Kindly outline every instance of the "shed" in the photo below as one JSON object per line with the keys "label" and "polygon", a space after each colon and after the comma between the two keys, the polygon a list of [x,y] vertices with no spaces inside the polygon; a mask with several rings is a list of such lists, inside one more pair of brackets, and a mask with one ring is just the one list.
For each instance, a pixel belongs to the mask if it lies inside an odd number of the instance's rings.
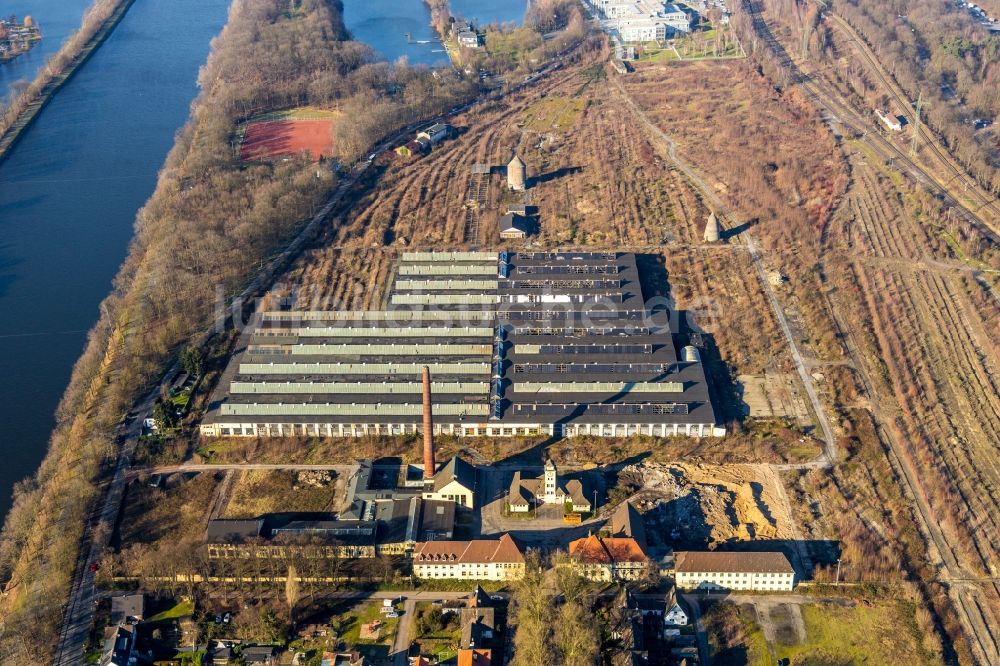
{"label": "shed", "polygon": [[512,213],[509,213],[500,218],[499,225],[499,233],[501,238],[510,239],[515,239],[526,238],[528,231],[526,218],[520,215]]}
{"label": "shed", "polygon": [[422,154],[425,150],[425,145],[415,140],[412,140],[400,146],[395,149],[396,154],[403,157],[409,157]]}

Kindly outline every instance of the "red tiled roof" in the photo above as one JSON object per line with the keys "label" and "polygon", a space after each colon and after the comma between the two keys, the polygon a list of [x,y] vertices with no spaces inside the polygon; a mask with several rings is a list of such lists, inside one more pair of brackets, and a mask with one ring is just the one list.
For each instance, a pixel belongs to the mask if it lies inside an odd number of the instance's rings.
{"label": "red tiled roof", "polygon": [[514,541],[509,535],[505,534],[498,540],[444,541],[430,541],[416,544],[413,557],[416,563],[429,563],[433,562],[452,563],[491,563],[495,562],[512,563],[524,563],[524,556]]}
{"label": "red tiled roof", "polygon": [[487,649],[464,649],[458,651],[457,660],[457,666],[490,666],[491,662],[492,651]]}
{"label": "red tiled roof", "polygon": [[569,544],[569,554],[581,563],[598,564],[609,564],[613,562],[646,562],[648,558],[641,547],[635,539],[612,537],[603,539],[595,535],[576,540]]}

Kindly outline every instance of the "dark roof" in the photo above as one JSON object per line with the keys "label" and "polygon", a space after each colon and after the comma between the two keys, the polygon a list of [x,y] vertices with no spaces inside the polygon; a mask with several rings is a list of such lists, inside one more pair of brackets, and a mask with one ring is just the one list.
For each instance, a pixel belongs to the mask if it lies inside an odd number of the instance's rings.
{"label": "dark roof", "polygon": [[489,607],[494,606],[494,602],[488,593],[483,589],[481,585],[477,584],[476,588],[473,593],[468,603],[469,608],[478,607]]}
{"label": "dark roof", "polygon": [[134,618],[140,620],[144,617],[144,594],[129,594],[127,595],[116,595],[111,598],[111,609],[110,618],[111,624],[118,624],[130,618]]}
{"label": "dark roof", "polygon": [[714,573],[725,572],[768,573],[786,573],[791,574],[795,571],[783,552],[726,552],[714,551],[694,552],[686,551],[676,553],[675,560],[675,570],[679,573]]}
{"label": "dark roof", "polygon": [[261,536],[264,519],[251,519],[247,520],[235,519],[213,519],[208,522],[206,538],[209,543],[225,543],[241,541],[249,538]]}
{"label": "dark roof", "polygon": [[[418,376],[408,370],[387,378],[385,367],[431,363],[455,369],[435,376],[435,381],[489,384],[493,326],[488,334],[468,333],[418,341],[421,326],[459,328],[436,320],[439,314],[490,316],[510,331],[505,341],[503,395],[493,413],[501,425],[548,423],[583,424],[717,424],[703,363],[679,360],[681,340],[675,340],[662,312],[649,321],[636,256],[625,252],[506,252],[502,271],[492,259],[442,260],[403,260],[432,271],[404,278],[410,281],[496,280],[496,289],[470,287],[468,295],[496,297],[499,304],[441,304],[438,310],[419,310],[428,317],[405,319],[406,335],[385,335],[382,313],[344,313],[342,318],[290,312],[264,319],[255,331],[255,342],[239,351],[221,380],[203,424],[236,424],[253,420],[296,425],[299,435],[309,431],[298,424],[405,424],[408,430],[420,423],[419,394],[407,391],[354,393],[346,390],[328,391],[324,385],[348,382],[401,384]],[[474,406],[474,413],[450,409],[436,417],[439,424],[481,424],[482,411],[490,409],[488,387],[481,392],[437,393],[436,404]],[[455,286],[425,289],[395,281],[392,296],[454,296]],[[338,414],[309,414],[305,408],[283,413],[275,405],[336,405]],[[276,393],[247,393],[229,390],[232,382],[267,382]],[[278,388],[282,383],[316,383],[315,392],[288,393]],[[407,338],[421,347],[410,355],[384,349]],[[298,338],[298,329],[346,327],[329,337],[317,330]],[[371,352],[337,351],[334,344],[369,345]],[[229,414],[236,411],[254,414],[246,405],[260,405],[260,417]],[[464,263],[480,270],[468,275],[453,271]],[[379,410],[375,405],[390,407],[406,404],[408,410]],[[356,365],[346,377],[337,370],[342,365]],[[563,385],[539,391],[535,383]],[[436,274],[435,267],[454,272]],[[564,300],[545,299],[547,293]],[[348,491],[348,500],[360,498]]]}
{"label": "dark roof", "polygon": [[128,625],[120,625],[114,631],[112,635],[108,638],[105,649],[105,656],[101,663],[113,666],[126,666],[132,654],[135,635],[134,634],[133,627]]}
{"label": "dark roof", "polygon": [[524,216],[529,216],[535,213],[535,207],[527,204],[509,204],[507,207],[507,213],[513,213]]}
{"label": "dark roof", "polygon": [[460,613],[461,631],[460,647],[464,649],[477,648],[489,648],[498,647],[499,632],[497,630],[496,608],[491,607],[462,608]]}
{"label": "dark roof", "polygon": [[427,540],[430,535],[440,535],[453,533],[454,529],[456,512],[456,503],[452,501],[440,500],[415,500],[421,503],[421,513],[418,540]]}
{"label": "dark roof", "polygon": [[610,531],[612,536],[621,537],[632,537],[644,547],[647,545],[644,520],[642,516],[630,502],[626,501],[617,508],[611,519],[610,526]]}
{"label": "dark roof", "polygon": [[525,234],[527,233],[527,220],[522,216],[515,213],[508,213],[501,217],[499,223],[499,229],[501,233],[515,230]]}
{"label": "dark roof", "polygon": [[471,489],[475,489],[476,471],[473,466],[456,455],[434,475],[433,484],[434,491],[437,492],[453,481],[457,481],[461,485],[466,488]]}
{"label": "dark roof", "polygon": [[268,663],[277,653],[277,648],[273,646],[249,646],[242,649],[242,655],[246,664],[255,663]]}

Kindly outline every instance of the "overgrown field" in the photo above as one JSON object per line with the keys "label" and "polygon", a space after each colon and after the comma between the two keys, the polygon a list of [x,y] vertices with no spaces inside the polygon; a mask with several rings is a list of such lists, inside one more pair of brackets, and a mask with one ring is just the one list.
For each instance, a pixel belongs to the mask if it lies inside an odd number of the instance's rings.
{"label": "overgrown field", "polygon": [[[803,327],[802,347],[810,366],[822,366],[824,399],[837,410],[845,462],[832,471],[798,472],[792,486],[802,507],[801,521],[814,538],[844,538],[845,575],[862,579],[898,580],[900,569],[917,572],[929,581],[937,577],[925,564],[929,549],[917,529],[912,500],[897,488],[902,481],[885,450],[886,437],[892,437],[907,457],[898,463],[912,468],[949,552],[929,551],[966,576],[992,575],[997,569],[998,468],[995,455],[1000,442],[1000,356],[998,352],[1000,301],[987,287],[995,277],[973,275],[969,269],[993,263],[996,253],[979,230],[953,220],[930,195],[905,181],[853,141],[839,144],[795,88],[777,89],[747,64],[728,62],[666,68],[644,67],[624,84],[658,125],[678,140],[679,150],[703,175],[767,250],[766,261],[790,278],[778,294],[787,313]],[[997,625],[997,590],[989,584],[961,590],[969,608],[982,608],[984,626]],[[954,640],[960,633],[943,589],[928,581],[925,591]],[[870,420],[869,409],[886,428],[881,432]]]}

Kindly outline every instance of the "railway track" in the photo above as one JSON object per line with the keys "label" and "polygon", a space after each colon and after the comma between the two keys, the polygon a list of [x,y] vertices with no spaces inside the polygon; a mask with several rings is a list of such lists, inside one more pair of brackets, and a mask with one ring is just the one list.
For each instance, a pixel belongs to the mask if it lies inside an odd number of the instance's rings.
{"label": "railway track", "polygon": [[887,162],[893,161],[901,173],[932,191],[935,196],[969,222],[979,227],[996,243],[1000,243],[1000,230],[976,211],[971,210],[961,202],[903,151],[872,128],[870,123],[853,109],[838,99],[839,95],[831,90],[823,83],[802,73],[785,49],[770,31],[760,12],[760,0],[743,0],[743,7],[751,19],[754,31],[775,57],[778,63],[788,74],[790,83],[799,87],[810,101],[825,114],[825,120],[836,130],[837,126],[844,129],[852,138],[863,142],[880,158]]}
{"label": "railway track", "polygon": [[[901,108],[905,109],[915,117],[915,109],[889,74],[885,71],[872,52],[870,47],[846,20],[833,12],[831,8],[820,0],[814,0],[826,10],[826,14],[847,33],[849,42],[857,46],[856,50],[866,62],[869,70],[881,83]],[[922,123],[919,127],[918,139],[923,139],[925,144],[944,167],[948,169],[951,176],[946,182],[950,183],[956,178],[961,178],[965,182],[973,180],[938,144],[938,138]],[[984,193],[977,186],[965,191],[966,196],[970,195],[975,201],[978,211],[988,210],[995,218],[1000,212],[997,205],[996,198]]]}
{"label": "railway track", "polygon": [[[743,0],[743,6],[750,17],[754,31],[789,75],[791,83],[799,86],[806,96],[822,111],[828,124],[844,128],[856,139],[864,141],[881,159],[893,159],[908,176],[932,190],[946,204],[957,209],[962,216],[996,238],[996,230],[979,213],[964,206],[894,145],[876,133],[869,131],[864,120],[859,118],[856,112],[841,102],[821,84],[802,73],[784,48],[775,38],[761,15],[759,1]],[[883,448],[914,501],[919,524],[927,541],[933,545],[941,558],[942,578],[955,580],[966,577],[959,556],[955,553],[939,526],[920,481],[920,477],[911,460],[900,454],[896,441],[877,418],[876,430]],[[978,661],[985,664],[1000,663],[1000,649],[991,628],[990,614],[979,601],[980,591],[972,583],[949,583],[950,594],[963,627]],[[849,353],[859,369],[858,376],[874,408],[881,411],[885,408],[870,378],[852,328],[844,325],[835,308],[830,307],[837,325],[845,335]],[[877,230],[868,227],[876,220],[862,220],[876,256],[886,254],[885,241],[876,241]],[[998,588],[995,582],[991,586],[995,592]],[[892,249],[899,253],[898,245]]]}

